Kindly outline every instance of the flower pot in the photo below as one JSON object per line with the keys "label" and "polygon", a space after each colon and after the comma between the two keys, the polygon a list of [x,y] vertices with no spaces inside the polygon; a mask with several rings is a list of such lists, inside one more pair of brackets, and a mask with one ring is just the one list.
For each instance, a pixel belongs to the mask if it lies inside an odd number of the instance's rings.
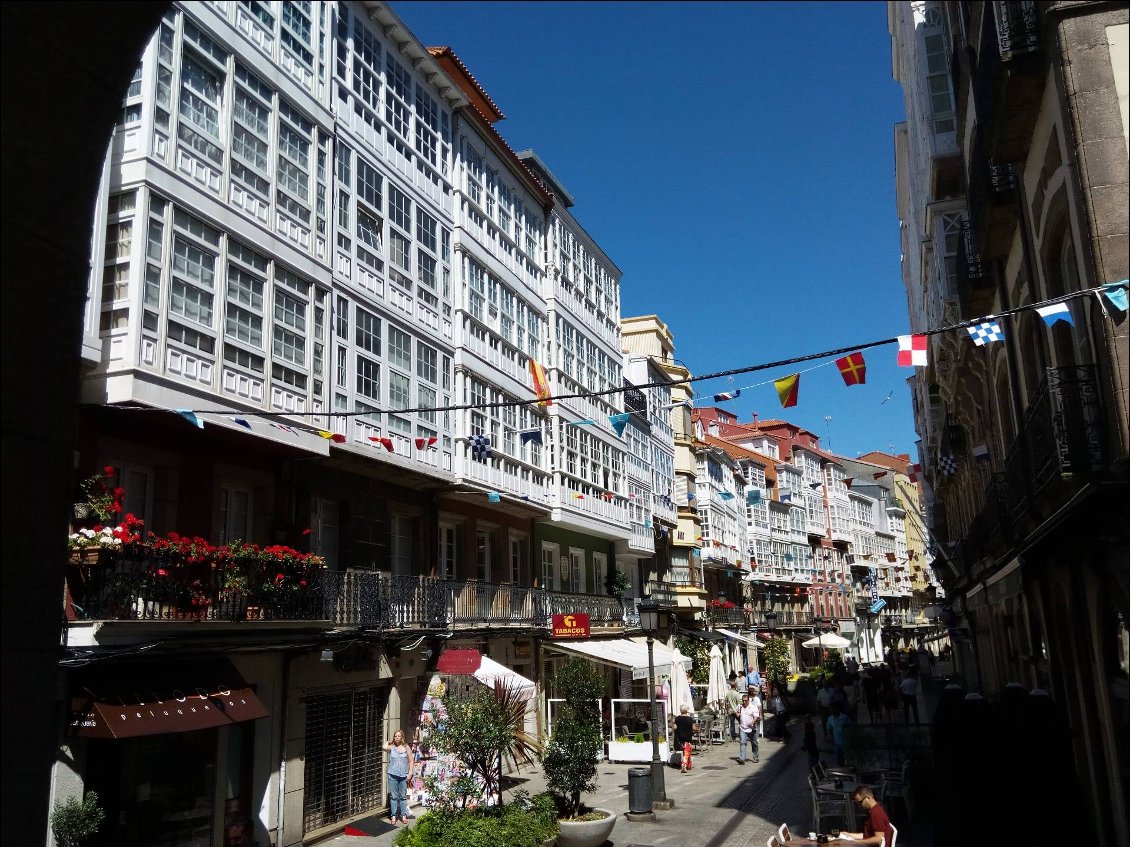
{"label": "flower pot", "polygon": [[616,823],[616,816],[612,811],[601,808],[594,808],[594,812],[604,813],[605,817],[597,820],[587,821],[559,820],[560,831],[557,837],[557,847],[599,847],[607,841]]}
{"label": "flower pot", "polygon": [[69,551],[70,555],[69,560],[70,564],[75,565],[89,565],[98,564],[101,558],[102,550],[101,545],[94,545],[82,548],[73,548]]}

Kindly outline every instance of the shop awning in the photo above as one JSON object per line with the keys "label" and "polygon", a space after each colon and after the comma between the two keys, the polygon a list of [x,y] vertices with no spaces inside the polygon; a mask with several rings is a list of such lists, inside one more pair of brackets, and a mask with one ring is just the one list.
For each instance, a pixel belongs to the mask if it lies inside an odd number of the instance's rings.
{"label": "shop awning", "polygon": [[118,739],[213,728],[267,716],[267,710],[228,659],[216,658],[181,661],[167,659],[161,663],[95,664],[76,671],[71,680],[70,733],[91,738]]}
{"label": "shop awning", "polygon": [[[545,643],[546,648],[579,655],[612,666],[632,671],[633,679],[646,679],[648,675],[648,650],[646,644],[630,639],[615,639],[602,641],[558,641]],[[654,669],[657,675],[671,673],[672,651],[656,642],[653,646],[654,658]],[[689,670],[691,662],[690,657],[684,657],[683,665]]]}
{"label": "shop awning", "polygon": [[480,667],[474,673],[475,678],[485,685],[493,687],[496,681],[518,688],[523,694],[528,695],[533,693],[536,687],[535,683],[505,666],[484,655],[481,659]]}
{"label": "shop awning", "polygon": [[731,630],[718,627],[715,631],[739,643],[756,648],[760,646],[759,642]]}

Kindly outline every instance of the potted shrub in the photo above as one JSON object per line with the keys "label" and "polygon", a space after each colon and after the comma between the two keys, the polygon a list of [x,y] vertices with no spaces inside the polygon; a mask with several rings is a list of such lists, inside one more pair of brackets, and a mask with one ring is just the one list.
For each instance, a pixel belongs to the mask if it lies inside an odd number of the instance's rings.
{"label": "potted shrub", "polygon": [[59,847],[79,847],[100,828],[105,818],[105,813],[100,804],[96,792],[88,791],[81,801],[75,797],[71,797],[62,803],[56,801],[50,816],[51,827]]}
{"label": "potted shrub", "polygon": [[603,678],[596,665],[579,659],[571,659],[559,668],[554,678],[561,701],[553,726],[553,732],[542,749],[541,760],[547,785],[558,803],[560,832],[557,839],[558,847],[598,847],[608,839],[616,821],[613,811],[598,808],[586,809],[581,802],[581,793],[595,790],[597,766],[603,752],[603,738],[599,703],[603,690]]}

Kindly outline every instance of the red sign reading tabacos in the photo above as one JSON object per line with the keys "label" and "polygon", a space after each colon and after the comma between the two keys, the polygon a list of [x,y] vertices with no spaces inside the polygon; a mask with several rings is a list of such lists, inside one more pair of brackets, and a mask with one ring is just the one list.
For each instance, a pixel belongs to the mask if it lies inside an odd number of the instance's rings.
{"label": "red sign reading tabacos", "polygon": [[551,627],[551,638],[586,638],[590,636],[590,619],[588,614],[582,613],[556,614],[552,616]]}

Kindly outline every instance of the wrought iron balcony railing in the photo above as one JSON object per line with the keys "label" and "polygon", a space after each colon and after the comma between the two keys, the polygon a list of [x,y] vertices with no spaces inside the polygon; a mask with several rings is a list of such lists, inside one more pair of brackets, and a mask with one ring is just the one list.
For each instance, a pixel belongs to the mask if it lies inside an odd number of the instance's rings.
{"label": "wrought iron balcony railing", "polygon": [[579,594],[473,580],[454,580],[363,571],[321,571],[296,590],[253,592],[223,588],[220,571],[213,571],[211,577],[195,578],[180,585],[165,574],[155,581],[153,562],[143,557],[116,556],[99,562],[72,566],[68,579],[68,616],[73,619],[165,621],[188,620],[211,621],[324,621],[336,626],[357,626],[368,629],[444,630],[489,627],[548,627],[554,614],[586,613],[595,627],[624,625],[626,603],[635,617],[634,601],[612,596]]}
{"label": "wrought iron balcony railing", "polygon": [[1101,401],[1094,365],[1047,369],[1045,379],[1026,412],[1020,433],[1009,452],[1005,465],[1005,486],[1012,517],[1017,520],[1029,509],[1032,499],[1039,496],[1052,482],[1087,476],[1101,470],[1104,462]]}

